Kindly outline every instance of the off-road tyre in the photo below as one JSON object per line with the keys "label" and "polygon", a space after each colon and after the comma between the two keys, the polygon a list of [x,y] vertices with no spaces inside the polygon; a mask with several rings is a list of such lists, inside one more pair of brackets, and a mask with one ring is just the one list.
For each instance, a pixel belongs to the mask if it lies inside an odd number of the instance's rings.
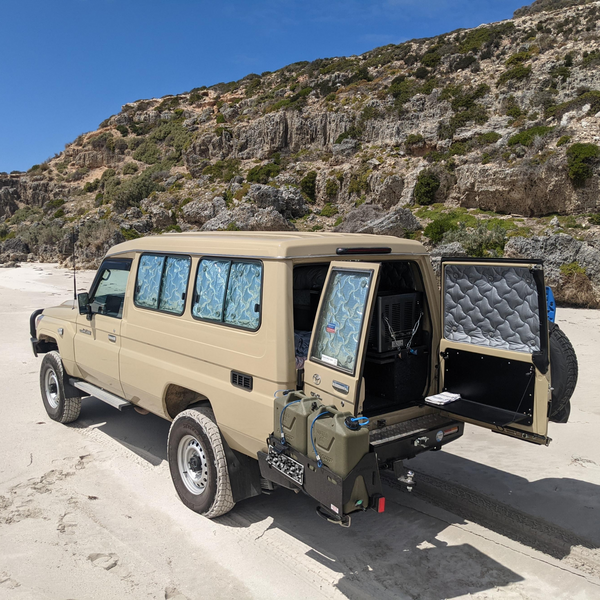
{"label": "off-road tyre", "polygon": [[65,374],[61,358],[58,352],[52,351],[46,354],[43,359],[40,370],[40,386],[43,403],[48,416],[55,421],[65,424],[77,420],[80,414],[81,406],[81,397],[67,397],[65,391]]}
{"label": "off-road tyre", "polygon": [[206,407],[199,407],[185,410],[177,415],[171,425],[167,441],[168,461],[173,483],[182,502],[190,509],[208,518],[213,518],[226,514],[234,507],[232,491],[223,441],[212,410]]}
{"label": "off-road tyre", "polygon": [[578,374],[578,364],[576,355],[572,345],[568,338],[556,323],[549,322],[550,355],[551,369],[552,404],[550,416],[551,421],[562,423],[567,422],[570,410],[569,402],[577,384]]}

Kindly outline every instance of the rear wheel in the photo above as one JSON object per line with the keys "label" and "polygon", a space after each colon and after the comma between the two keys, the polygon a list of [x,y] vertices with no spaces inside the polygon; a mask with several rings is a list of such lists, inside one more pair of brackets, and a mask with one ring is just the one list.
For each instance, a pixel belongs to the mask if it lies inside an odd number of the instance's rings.
{"label": "rear wheel", "polygon": [[81,397],[67,397],[65,393],[65,388],[64,381],[65,375],[62,361],[58,352],[53,351],[46,354],[43,359],[40,371],[40,384],[42,399],[47,413],[50,418],[61,423],[69,423],[74,421],[79,417],[81,406]]}
{"label": "rear wheel", "polygon": [[575,389],[578,377],[578,364],[576,354],[570,341],[556,323],[549,322],[549,329],[551,371],[552,405],[550,416],[551,421],[562,423],[567,422],[570,410],[570,399]]}
{"label": "rear wheel", "polygon": [[171,426],[168,439],[168,462],[174,486],[181,500],[188,508],[209,518],[214,518],[229,512],[234,505],[226,458],[222,438],[211,409],[202,407],[185,410],[176,417]]}

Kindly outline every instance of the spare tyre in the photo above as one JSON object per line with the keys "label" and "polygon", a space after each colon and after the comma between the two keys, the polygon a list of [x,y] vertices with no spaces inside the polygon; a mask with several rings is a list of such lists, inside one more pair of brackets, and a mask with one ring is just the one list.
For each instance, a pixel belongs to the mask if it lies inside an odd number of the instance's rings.
{"label": "spare tyre", "polygon": [[550,357],[551,371],[552,403],[550,417],[551,422],[566,423],[570,412],[570,399],[575,389],[578,377],[578,364],[576,355],[572,345],[568,338],[556,323],[549,322]]}

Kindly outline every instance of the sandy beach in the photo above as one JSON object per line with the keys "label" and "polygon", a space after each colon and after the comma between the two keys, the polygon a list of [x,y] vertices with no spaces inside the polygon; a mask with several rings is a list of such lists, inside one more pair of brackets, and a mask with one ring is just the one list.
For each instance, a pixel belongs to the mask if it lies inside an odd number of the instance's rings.
{"label": "sandy beach", "polygon": [[[84,400],[80,419],[68,427],[51,421],[44,411],[39,392],[39,358],[34,358],[29,342],[28,319],[33,310],[73,298],[73,274],[52,264],[28,263],[17,269],[0,269],[0,407],[0,599],[107,599],[286,598],[425,599],[448,598],[591,599],[600,597],[600,443],[600,393],[596,387],[600,347],[600,311],[559,308],[557,321],[572,341],[578,355],[580,374],[569,424],[550,424],[551,445],[546,449],[467,426],[464,437],[440,452],[423,454],[409,464],[425,482],[447,488],[448,499],[474,494],[478,502],[510,520],[512,511],[527,527],[549,536],[563,535],[564,553],[546,553],[523,542],[500,522],[490,525],[458,515],[458,502],[435,502],[386,487],[387,509],[382,516],[370,511],[356,517],[350,530],[327,524],[314,514],[314,500],[283,490],[239,503],[229,515],[210,521],[186,509],[176,497],[166,461],[166,441],[169,423],[151,415],[143,416],[130,409],[120,412],[94,398]],[[86,291],[94,272],[78,272],[78,291]]]}

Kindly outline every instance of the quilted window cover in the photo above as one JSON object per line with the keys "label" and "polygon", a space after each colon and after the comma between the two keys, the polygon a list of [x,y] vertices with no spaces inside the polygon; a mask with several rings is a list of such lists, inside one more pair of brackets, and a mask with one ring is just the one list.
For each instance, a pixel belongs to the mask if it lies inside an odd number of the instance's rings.
{"label": "quilted window cover", "polygon": [[532,353],[540,350],[540,327],[539,300],[536,285],[532,274],[527,267],[508,266],[464,265],[445,265],[444,298],[444,336],[446,340],[528,353]]}
{"label": "quilted window cover", "polygon": [[185,297],[190,269],[191,261],[190,257],[182,257],[168,256],[166,262],[160,295],[159,309],[179,315],[183,313],[185,302]]}
{"label": "quilted window cover", "polygon": [[214,260],[206,259],[201,261],[196,284],[197,301],[192,305],[192,312],[193,316],[203,319],[211,320],[253,330],[258,328],[260,320],[260,311],[262,276],[262,267],[261,263],[243,262],[234,262],[227,260]]}
{"label": "quilted window cover", "polygon": [[203,319],[222,321],[222,311],[230,264],[230,261],[224,260],[202,260],[198,272],[196,284],[197,301],[192,308],[192,312],[193,316]]}
{"label": "quilted window cover", "polygon": [[137,285],[135,292],[135,303],[141,307],[155,309],[158,307],[158,299],[161,279],[165,256],[161,256],[145,254],[141,256],[138,271]]}
{"label": "quilted window cover", "polygon": [[360,272],[334,271],[326,291],[322,309],[315,332],[315,341],[311,356],[318,360],[350,372],[354,373],[363,318],[371,281],[371,272]]}

